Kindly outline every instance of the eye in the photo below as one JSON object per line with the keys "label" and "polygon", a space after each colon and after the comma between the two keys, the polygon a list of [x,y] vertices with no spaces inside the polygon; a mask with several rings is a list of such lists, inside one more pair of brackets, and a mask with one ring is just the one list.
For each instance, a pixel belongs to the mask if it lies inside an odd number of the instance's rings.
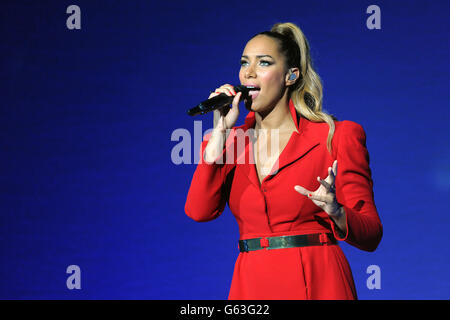
{"label": "eye", "polygon": [[262,60],[259,62],[263,65],[267,65],[266,66],[273,64],[271,62],[263,60]]}
{"label": "eye", "polygon": [[[272,65],[272,62],[264,60],[261,60],[260,63],[261,65],[266,66]],[[243,60],[241,60],[240,63],[241,66],[249,62],[246,62],[248,61]]]}

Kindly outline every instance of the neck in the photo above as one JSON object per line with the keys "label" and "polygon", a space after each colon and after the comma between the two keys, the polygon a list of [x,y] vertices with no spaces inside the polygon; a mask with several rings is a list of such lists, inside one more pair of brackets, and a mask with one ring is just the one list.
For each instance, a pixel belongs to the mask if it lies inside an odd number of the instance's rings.
{"label": "neck", "polygon": [[292,131],[292,130],[296,131],[295,124],[290,113],[289,105],[289,101],[286,93],[271,110],[266,114],[255,112],[255,129],[267,129],[265,130],[279,129],[282,131],[287,130]]}

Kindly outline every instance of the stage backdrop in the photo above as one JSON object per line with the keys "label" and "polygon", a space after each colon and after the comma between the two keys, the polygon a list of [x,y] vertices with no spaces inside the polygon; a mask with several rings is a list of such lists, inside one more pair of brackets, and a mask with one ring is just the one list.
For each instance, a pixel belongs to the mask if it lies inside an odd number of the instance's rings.
{"label": "stage backdrop", "polygon": [[[310,43],[314,65],[324,84],[324,109],[341,119],[355,121],[365,128],[374,184],[375,201],[384,227],[384,235],[378,250],[369,254],[341,242],[352,269],[360,299],[449,299],[449,195],[450,187],[449,108],[449,48],[448,21],[450,6],[448,1],[215,1],[85,1],[1,1],[0,9],[1,39],[0,187],[1,246],[0,299],[226,299],[237,254],[238,227],[228,207],[218,219],[208,223],[196,223],[184,214],[186,195],[196,166],[193,162],[199,136],[194,134],[196,124],[204,131],[212,127],[212,114],[190,118],[185,111],[208,97],[210,91],[225,83],[237,84],[240,57],[248,38],[278,22],[293,22],[301,27]],[[190,133],[192,149],[189,163],[176,164],[171,152],[179,142],[170,138],[177,129]],[[375,4],[379,7],[380,29],[370,29],[366,23],[374,12],[367,13],[368,7]],[[378,287],[372,288],[374,271],[378,267],[380,282]],[[247,113],[242,103],[239,126]]]}

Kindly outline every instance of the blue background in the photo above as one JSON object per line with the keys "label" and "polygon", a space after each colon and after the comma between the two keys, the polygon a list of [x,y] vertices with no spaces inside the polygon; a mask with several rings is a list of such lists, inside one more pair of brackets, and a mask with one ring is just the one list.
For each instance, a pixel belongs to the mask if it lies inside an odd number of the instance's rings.
{"label": "blue background", "polygon": [[[181,128],[194,132],[194,120],[202,120],[203,131],[212,127],[212,114],[194,118],[186,116],[186,110],[209,96],[209,91],[225,83],[238,83],[239,60],[246,42],[256,33],[270,28],[276,22],[294,22],[301,27],[310,43],[314,65],[324,84],[324,109],[343,120],[353,120],[365,128],[370,155],[376,204],[384,227],[384,237],[376,252],[367,253],[343,243],[342,247],[351,265],[360,299],[449,299],[449,197],[450,187],[449,108],[449,28],[450,3],[446,1],[196,1],[2,1],[0,7],[1,40],[0,189],[0,236],[1,248],[0,299],[226,299],[237,254],[238,227],[228,207],[220,218],[208,223],[195,223],[184,214],[184,206],[195,164],[173,164],[170,153],[178,141],[171,141],[172,131]],[[81,30],[68,30],[66,9],[71,3],[81,7]],[[366,7],[376,3],[381,9],[381,30],[368,30]],[[81,268],[81,290],[68,290],[66,268],[73,263]],[[381,270],[381,290],[369,290],[366,285],[369,265],[378,265]],[[240,125],[247,113],[241,104]]]}

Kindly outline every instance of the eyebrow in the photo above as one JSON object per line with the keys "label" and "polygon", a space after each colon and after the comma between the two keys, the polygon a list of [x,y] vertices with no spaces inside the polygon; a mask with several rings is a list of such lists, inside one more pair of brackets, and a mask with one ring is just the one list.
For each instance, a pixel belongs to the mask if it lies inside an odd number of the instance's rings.
{"label": "eyebrow", "polygon": [[[270,57],[271,59],[275,59],[271,56],[269,55],[258,55],[255,57],[259,58],[266,57]],[[247,58],[248,60],[248,56],[244,55],[240,58]]]}

